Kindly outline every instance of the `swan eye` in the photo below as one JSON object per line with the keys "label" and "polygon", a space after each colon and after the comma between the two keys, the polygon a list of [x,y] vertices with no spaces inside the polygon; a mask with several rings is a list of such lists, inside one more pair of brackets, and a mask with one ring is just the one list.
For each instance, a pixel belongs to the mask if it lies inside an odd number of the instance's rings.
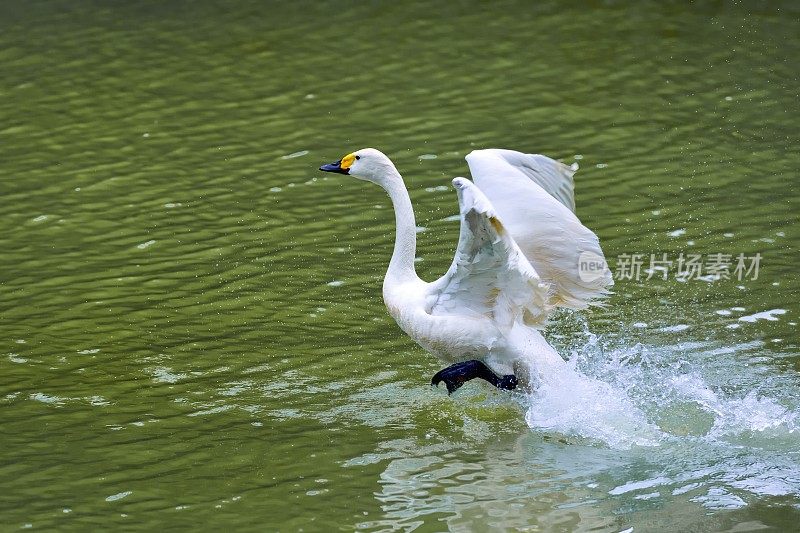
{"label": "swan eye", "polygon": [[361,157],[358,155],[356,155],[355,158],[356,160],[360,160]]}

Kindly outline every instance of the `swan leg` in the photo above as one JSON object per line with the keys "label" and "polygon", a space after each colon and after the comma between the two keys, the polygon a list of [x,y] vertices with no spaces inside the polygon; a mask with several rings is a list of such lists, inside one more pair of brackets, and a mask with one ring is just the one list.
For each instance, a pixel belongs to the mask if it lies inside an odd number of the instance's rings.
{"label": "swan leg", "polygon": [[448,390],[448,394],[452,394],[465,383],[470,380],[476,378],[480,378],[489,382],[498,388],[505,390],[512,390],[516,388],[518,383],[517,377],[512,374],[499,377],[482,362],[478,360],[470,360],[456,363],[436,373],[431,380],[431,385],[436,386],[443,380]]}

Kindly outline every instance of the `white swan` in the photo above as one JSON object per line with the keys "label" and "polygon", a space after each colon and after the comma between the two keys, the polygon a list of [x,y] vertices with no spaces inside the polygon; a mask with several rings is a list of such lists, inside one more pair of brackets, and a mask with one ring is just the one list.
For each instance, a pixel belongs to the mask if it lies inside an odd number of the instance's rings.
{"label": "white swan", "polygon": [[[499,149],[475,150],[466,157],[475,183],[460,177],[453,180],[460,206],[461,224],[459,242],[452,265],[444,276],[431,283],[424,282],[415,273],[416,227],[412,205],[402,177],[388,157],[379,151],[368,147],[345,156],[339,161],[319,167],[324,171],[342,173],[380,185],[387,191],[395,209],[396,235],[394,250],[383,284],[383,297],[390,314],[401,328],[421,346],[452,365],[433,376],[432,384],[444,381],[450,394],[469,379],[480,377],[503,389],[514,389],[519,381],[527,388],[534,387],[566,364],[539,332],[554,306],[583,309],[605,296],[613,282],[596,235],[574,216],[573,168],[546,157]],[[602,268],[589,272],[579,270],[579,261],[586,257],[601,262]]]}

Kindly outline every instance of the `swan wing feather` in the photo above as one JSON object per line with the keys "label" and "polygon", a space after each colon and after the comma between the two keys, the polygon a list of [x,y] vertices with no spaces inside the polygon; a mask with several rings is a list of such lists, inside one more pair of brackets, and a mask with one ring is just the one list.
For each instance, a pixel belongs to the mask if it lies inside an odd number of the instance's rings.
{"label": "swan wing feather", "polygon": [[470,181],[464,178],[456,178],[453,183],[458,192],[461,220],[459,241],[453,262],[447,273],[432,285],[426,304],[427,310],[431,315],[486,317],[491,318],[500,328],[510,328],[518,320],[532,327],[543,327],[550,310],[548,288],[542,280],[504,227],[486,196]]}
{"label": "swan wing feather", "polygon": [[573,212],[575,212],[574,185],[574,174],[578,168],[577,164],[567,165],[540,154],[527,154],[512,150],[504,149],[486,149],[474,151],[465,156],[476,184],[483,189],[479,181],[494,178],[501,179],[516,176],[527,178],[538,185],[546,192]]}
{"label": "swan wing feather", "polygon": [[[582,224],[574,213],[573,175],[576,169],[560,163],[545,156],[500,149],[473,150],[466,158],[475,184],[486,196],[516,243],[543,280],[551,285],[554,305],[576,309],[584,309],[591,305],[602,305],[598,300],[610,294],[608,288],[613,285],[612,274],[608,268],[597,236]],[[587,260],[602,263],[603,269],[581,273],[580,263]]]}

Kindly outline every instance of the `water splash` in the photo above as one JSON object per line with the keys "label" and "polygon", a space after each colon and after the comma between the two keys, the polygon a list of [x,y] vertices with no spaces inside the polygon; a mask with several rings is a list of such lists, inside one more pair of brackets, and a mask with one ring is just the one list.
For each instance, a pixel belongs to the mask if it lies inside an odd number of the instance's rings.
{"label": "water splash", "polygon": [[765,345],[761,340],[720,347],[712,341],[688,342],[663,346],[636,344],[626,347],[624,339],[606,339],[592,335],[584,325],[581,340],[569,348],[568,372],[542,387],[528,398],[526,421],[532,429],[563,435],[568,441],[596,443],[637,456],[643,453],[653,475],[646,478],[634,478],[611,489],[610,496],[631,493],[633,498],[652,499],[661,495],[690,493],[691,500],[711,509],[742,507],[747,494],[778,496],[800,496],[800,403],[795,375],[778,373],[763,362]]}
{"label": "water splash", "polygon": [[[699,435],[711,440],[755,432],[767,435],[782,433],[800,438],[800,411],[779,401],[780,395],[772,397],[759,390],[765,386],[742,391],[742,385],[732,388],[723,383],[710,384],[698,369],[686,362],[665,357],[659,361],[655,361],[653,348],[637,345],[627,350],[614,350],[604,356],[598,351],[576,354],[569,362],[572,373],[551,382],[532,395],[527,420],[531,427],[554,429],[569,435],[598,439],[613,447],[629,447],[633,445],[656,445],[666,439],[688,435]],[[736,354],[735,348],[727,354]]]}
{"label": "water splash", "polygon": [[573,359],[565,372],[538,388],[531,396],[526,421],[530,427],[600,441],[614,448],[628,448],[633,445],[648,446],[657,446],[662,438],[662,432],[646,418],[645,414],[627,397],[624,390],[618,389],[608,383],[578,372]]}

